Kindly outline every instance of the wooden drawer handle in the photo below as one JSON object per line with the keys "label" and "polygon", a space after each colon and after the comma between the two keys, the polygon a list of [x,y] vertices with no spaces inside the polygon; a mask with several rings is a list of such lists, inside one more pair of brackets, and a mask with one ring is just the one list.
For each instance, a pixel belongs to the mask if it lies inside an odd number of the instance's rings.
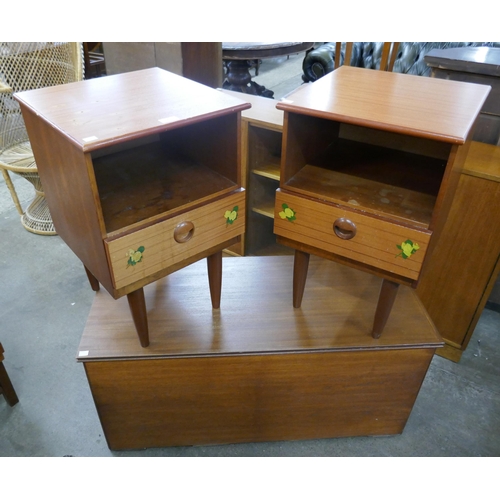
{"label": "wooden drawer handle", "polygon": [[186,221],[178,224],[174,230],[174,238],[176,242],[180,243],[184,243],[188,241],[193,237],[194,231],[194,225],[191,221]]}
{"label": "wooden drawer handle", "polygon": [[334,233],[340,238],[346,240],[352,239],[356,235],[357,229],[355,224],[351,221],[345,218],[338,218],[333,225]]}

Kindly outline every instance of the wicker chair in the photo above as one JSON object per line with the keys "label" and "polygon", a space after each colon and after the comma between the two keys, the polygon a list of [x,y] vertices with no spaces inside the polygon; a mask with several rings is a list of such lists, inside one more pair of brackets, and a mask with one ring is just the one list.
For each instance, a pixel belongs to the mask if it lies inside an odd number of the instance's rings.
{"label": "wicker chair", "polygon": [[[21,223],[27,230],[37,234],[56,234],[47,204],[19,106],[13,96],[15,92],[45,87],[82,80],[84,75],[83,45],[79,42],[0,42],[0,168],[15,205],[21,216]],[[35,197],[26,210],[22,209],[18,196],[8,172],[18,174],[33,184],[35,191]]]}

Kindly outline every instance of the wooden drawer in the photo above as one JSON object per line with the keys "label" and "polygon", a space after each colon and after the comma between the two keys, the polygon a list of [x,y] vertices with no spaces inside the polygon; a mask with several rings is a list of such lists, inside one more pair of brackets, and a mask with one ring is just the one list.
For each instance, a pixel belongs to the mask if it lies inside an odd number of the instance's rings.
{"label": "wooden drawer", "polygon": [[[432,232],[410,228],[326,203],[283,192],[278,188],[276,196],[274,223],[274,231],[277,235],[381,269],[412,279],[417,280]],[[338,219],[346,219],[354,224],[356,234],[348,240],[342,238],[351,236],[348,224],[337,223],[338,236],[333,228]],[[284,212],[287,206],[290,211]],[[413,254],[409,251],[413,247]]]}
{"label": "wooden drawer", "polygon": [[[111,241],[105,241],[113,279],[114,287],[118,289],[167,268],[234,237],[243,234],[245,229],[245,191],[242,190],[206,205]],[[232,211],[237,206],[236,218],[226,218]]]}

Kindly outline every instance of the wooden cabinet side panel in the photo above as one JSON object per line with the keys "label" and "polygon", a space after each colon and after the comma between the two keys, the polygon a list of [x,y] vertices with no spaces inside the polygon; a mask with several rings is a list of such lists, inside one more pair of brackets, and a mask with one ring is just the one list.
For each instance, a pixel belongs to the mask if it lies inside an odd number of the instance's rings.
{"label": "wooden cabinet side panel", "polygon": [[108,291],[113,289],[103,241],[104,229],[98,208],[99,204],[88,156],[78,149],[58,131],[46,124],[32,111],[24,107],[23,115],[50,212],[58,234],[99,281]]}
{"label": "wooden cabinet side panel", "polygon": [[485,287],[492,279],[500,251],[500,183],[462,174],[452,208],[440,238],[428,261],[417,288],[418,294],[444,340],[458,347],[463,346],[467,336],[473,332],[468,330],[475,325],[474,317],[481,313],[485,300]]}
{"label": "wooden cabinet side panel", "polygon": [[302,168],[307,164],[314,164],[316,159],[334,142],[338,139],[340,124],[332,120],[322,119],[300,114],[285,112],[284,117],[283,136],[280,180],[282,187]]}
{"label": "wooden cabinet side panel", "polygon": [[183,76],[208,86],[215,88],[221,87],[223,78],[222,47],[222,42],[181,42],[182,56]]}
{"label": "wooden cabinet side panel", "polygon": [[178,149],[185,155],[200,164],[206,166],[240,186],[242,182],[240,164],[241,113],[232,113],[193,123],[188,126],[171,130],[160,135],[161,140],[165,148]]}
{"label": "wooden cabinet side panel", "polygon": [[470,147],[471,142],[469,139],[463,146],[456,145],[452,146],[447,164],[435,205],[431,222],[428,229],[434,233],[429,248],[430,253],[439,239],[443,228],[448,218],[458,186],[460,178]]}
{"label": "wooden cabinet side panel", "polygon": [[402,433],[435,349],[407,349],[382,351],[240,356],[103,362],[87,362],[85,367],[95,402],[110,449],[129,449],[134,448],[319,438],[364,435],[381,435]]}

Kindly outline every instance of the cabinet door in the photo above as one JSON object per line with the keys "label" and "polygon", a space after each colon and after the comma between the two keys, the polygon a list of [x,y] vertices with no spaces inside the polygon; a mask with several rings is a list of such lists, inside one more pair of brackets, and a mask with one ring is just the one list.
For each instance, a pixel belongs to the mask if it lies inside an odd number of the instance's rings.
{"label": "cabinet door", "polygon": [[444,340],[456,348],[465,349],[487,299],[486,289],[489,283],[494,280],[493,274],[500,252],[500,183],[469,175],[462,175],[450,213],[438,242],[431,256],[417,288],[417,292]]}

